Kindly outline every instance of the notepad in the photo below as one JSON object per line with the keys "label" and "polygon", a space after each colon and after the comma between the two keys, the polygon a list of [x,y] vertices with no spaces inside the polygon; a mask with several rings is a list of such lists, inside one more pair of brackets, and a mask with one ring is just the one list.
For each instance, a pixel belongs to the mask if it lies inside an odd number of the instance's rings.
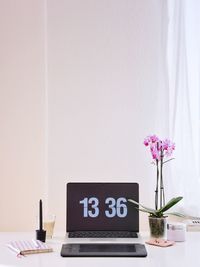
{"label": "notepad", "polygon": [[38,240],[20,240],[18,241],[12,241],[5,245],[9,248],[9,249],[18,255],[23,255],[39,253],[51,252],[54,250],[46,244]]}
{"label": "notepad", "polygon": [[146,244],[162,247],[167,247],[172,246],[176,243],[173,241],[166,240],[160,239],[150,239],[150,240],[145,242]]}

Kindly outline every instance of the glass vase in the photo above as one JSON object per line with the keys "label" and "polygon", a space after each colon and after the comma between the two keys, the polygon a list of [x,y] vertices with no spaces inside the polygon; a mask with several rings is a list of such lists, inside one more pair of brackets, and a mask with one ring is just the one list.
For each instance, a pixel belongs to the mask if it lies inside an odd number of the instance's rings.
{"label": "glass vase", "polygon": [[166,240],[167,228],[167,218],[165,217],[161,217],[161,218],[149,216],[149,223],[150,235],[152,239],[162,239]]}

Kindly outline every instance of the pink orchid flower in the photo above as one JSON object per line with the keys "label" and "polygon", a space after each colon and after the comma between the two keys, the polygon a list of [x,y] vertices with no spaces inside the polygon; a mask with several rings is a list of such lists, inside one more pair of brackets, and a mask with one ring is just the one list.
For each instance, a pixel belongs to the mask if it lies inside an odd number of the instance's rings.
{"label": "pink orchid flower", "polygon": [[175,149],[175,143],[174,143],[168,139],[160,140],[158,136],[154,134],[155,135],[150,135],[145,138],[143,143],[144,143],[145,146],[149,146],[150,148],[150,150],[153,160],[159,160],[164,157],[170,157]]}

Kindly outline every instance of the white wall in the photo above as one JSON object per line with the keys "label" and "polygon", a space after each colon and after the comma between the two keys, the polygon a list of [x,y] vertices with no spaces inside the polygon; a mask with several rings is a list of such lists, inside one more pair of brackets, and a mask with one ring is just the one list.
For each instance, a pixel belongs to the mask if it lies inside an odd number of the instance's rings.
{"label": "white wall", "polygon": [[[49,138],[48,143],[49,209],[57,215],[57,228],[65,230],[65,184],[70,181],[119,181],[140,182],[141,200],[147,203],[153,199],[155,176],[150,164],[150,157],[142,143],[145,136],[153,132],[159,133],[163,131],[163,121],[157,122],[157,111],[159,106],[160,113],[167,111],[164,103],[157,105],[159,94],[159,90],[163,91],[163,61],[162,48],[163,7],[160,1],[129,1],[113,0],[93,1],[89,0],[61,1],[50,0],[47,5],[48,23],[48,110]],[[144,223],[141,227],[147,227]]]}
{"label": "white wall", "polygon": [[42,1],[38,0],[26,0],[14,1],[8,0],[2,1],[0,1],[0,124],[1,124],[0,137],[0,231],[13,230],[23,231],[35,229],[35,217],[38,206],[38,199],[43,196],[44,188],[44,102],[44,25],[44,10]]}
{"label": "white wall", "polygon": [[[0,5],[1,55],[0,104],[1,131],[0,145],[1,179],[0,196],[1,213],[0,230],[32,230],[39,197],[49,200],[45,204],[46,208],[57,215],[56,230],[65,230],[65,184],[70,181],[124,181],[140,183],[140,200],[145,203],[153,202],[155,174],[150,164],[150,157],[142,143],[145,136],[154,132],[160,134],[166,133],[167,128],[164,120],[157,120],[158,115],[163,118],[167,110],[165,102],[157,99],[165,99],[163,43],[166,10],[162,0],[100,0],[59,0],[26,0],[12,1],[1,0]],[[144,219],[141,228],[147,227]]]}

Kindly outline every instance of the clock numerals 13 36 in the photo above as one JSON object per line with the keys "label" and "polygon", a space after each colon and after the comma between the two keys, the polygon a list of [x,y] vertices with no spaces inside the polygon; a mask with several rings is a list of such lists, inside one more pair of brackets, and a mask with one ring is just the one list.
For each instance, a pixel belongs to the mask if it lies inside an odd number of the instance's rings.
{"label": "clock numerals 13 36", "polygon": [[[122,218],[126,217],[127,215],[127,207],[126,202],[127,202],[126,198],[122,197],[115,199],[113,197],[109,197],[105,199],[105,203],[108,207],[109,208],[105,210],[104,213],[107,218],[112,218],[116,216]],[[90,197],[90,198],[85,197],[84,199],[79,201],[79,203],[83,205],[83,217],[89,217],[94,218],[98,217],[100,212],[99,207],[99,202],[98,198],[94,197]]]}

